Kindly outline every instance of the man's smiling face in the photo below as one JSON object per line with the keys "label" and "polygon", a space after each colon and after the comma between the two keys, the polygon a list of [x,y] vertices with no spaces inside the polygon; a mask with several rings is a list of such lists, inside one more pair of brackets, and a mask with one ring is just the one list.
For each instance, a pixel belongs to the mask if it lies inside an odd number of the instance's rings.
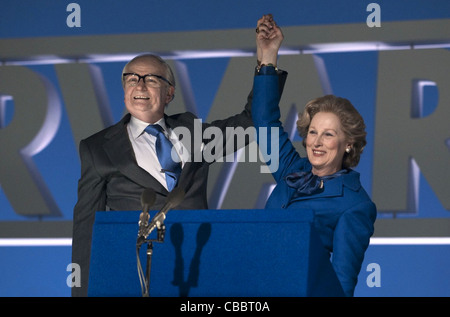
{"label": "man's smiling face", "polygon": [[[162,80],[158,79],[159,83],[158,87],[152,87],[145,84],[142,78],[137,84],[131,85],[127,84],[126,79],[124,82],[124,101],[128,112],[135,117],[147,123],[154,123],[163,117],[165,106],[172,100],[175,88]],[[144,57],[138,59],[127,65],[127,66],[123,73],[134,73],[143,76],[147,74],[153,74],[166,77],[165,71],[165,67],[158,62],[157,60],[150,57]]]}

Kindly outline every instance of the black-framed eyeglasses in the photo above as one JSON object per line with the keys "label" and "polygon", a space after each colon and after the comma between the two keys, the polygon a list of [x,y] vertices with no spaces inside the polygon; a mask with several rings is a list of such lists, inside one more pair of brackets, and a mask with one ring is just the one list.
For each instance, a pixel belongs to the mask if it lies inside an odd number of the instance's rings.
{"label": "black-framed eyeglasses", "polygon": [[138,74],[134,73],[123,73],[123,79],[125,83],[129,86],[133,87],[138,85],[139,81],[142,79],[145,85],[151,87],[160,87],[160,81],[158,80],[163,80],[171,86],[173,86],[173,84],[167,79],[162,76],[153,74],[147,74],[142,76]]}

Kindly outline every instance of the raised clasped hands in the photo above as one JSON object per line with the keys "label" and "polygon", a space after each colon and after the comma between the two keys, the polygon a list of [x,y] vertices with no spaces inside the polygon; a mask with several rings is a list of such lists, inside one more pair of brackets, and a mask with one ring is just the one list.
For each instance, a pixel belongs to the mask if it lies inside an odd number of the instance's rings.
{"label": "raised clasped hands", "polygon": [[277,59],[278,51],[284,38],[281,28],[279,28],[273,18],[272,14],[268,14],[260,18],[257,23],[256,34],[257,56],[259,62],[264,65],[271,64],[276,65]]}

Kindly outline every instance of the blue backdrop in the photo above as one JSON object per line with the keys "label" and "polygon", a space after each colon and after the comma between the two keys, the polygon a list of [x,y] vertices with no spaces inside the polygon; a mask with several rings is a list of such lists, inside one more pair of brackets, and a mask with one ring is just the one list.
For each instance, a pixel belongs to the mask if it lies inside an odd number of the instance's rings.
{"label": "blue backdrop", "polygon": [[[24,216],[12,207],[11,200],[2,188],[4,180],[0,179],[0,248],[0,296],[70,296],[70,288],[65,281],[70,273],[69,265],[71,261],[70,232],[64,231],[46,236],[45,232],[36,233],[35,238],[58,238],[51,241],[36,242],[31,234],[20,231],[46,221],[69,229],[77,194],[77,184],[80,174],[80,165],[77,150],[78,146],[55,66],[64,63],[63,57],[32,46],[32,38],[39,38],[42,44],[48,40],[50,47],[59,41],[66,45],[61,51],[78,51],[79,40],[95,36],[125,36],[144,34],[178,34],[181,39],[183,32],[254,30],[257,21],[264,13],[272,13],[282,28],[299,27],[316,27],[331,31],[338,25],[351,28],[352,25],[365,25],[371,12],[366,9],[370,3],[379,4],[380,29],[398,22],[450,21],[450,3],[446,0],[401,0],[379,1],[353,0],[307,0],[259,1],[247,0],[209,1],[205,0],[181,1],[86,1],[18,1],[6,0],[0,6],[0,68],[11,65],[22,65],[48,80],[56,91],[61,113],[56,131],[46,146],[32,156],[32,160],[61,214],[56,217]],[[369,248],[361,270],[355,296],[450,296],[450,272],[449,213],[426,178],[420,173],[419,204],[416,211],[402,213],[386,210],[379,214],[380,231]],[[358,108],[367,122],[368,144],[357,170],[361,172],[363,186],[372,194],[376,129],[377,86],[380,52],[384,49],[356,49],[350,45],[343,49],[326,50],[325,45],[311,53],[301,52],[319,57],[323,62],[332,93],[349,98]],[[227,52],[215,55],[213,50],[204,49],[206,55],[184,51],[176,58],[175,49],[166,53],[169,59],[182,61],[189,79],[192,102],[199,116],[207,121],[231,59],[252,57],[253,42],[249,42],[247,51],[239,46],[239,53]],[[112,122],[119,121],[124,112],[123,93],[119,77],[125,63],[127,51],[131,55],[137,52],[129,40],[124,40],[122,52],[100,53],[104,57],[87,58],[89,64],[99,67],[103,79]],[[14,102],[0,88],[0,136],[15,118]],[[448,50],[450,39],[447,31],[436,28],[436,33],[428,38],[411,27],[411,39],[417,32],[417,40],[435,45],[430,48]],[[436,240],[376,240],[383,238],[402,237],[403,228],[389,227],[381,221],[395,219],[414,220],[413,229],[404,233],[407,238],[440,238]],[[431,88],[426,95],[423,117],[432,114],[439,99],[439,93]],[[376,277],[382,284],[371,285],[371,263],[377,263],[380,269]],[[251,88],[252,63],[246,72],[246,90]],[[199,38],[198,47],[205,47],[212,38]],[[176,43],[155,43],[155,47],[176,47]],[[32,89],[25,80],[22,88],[25,95]],[[408,49],[409,43],[400,43],[407,32],[403,32],[397,41]],[[4,173],[10,168],[4,160],[0,165]],[[285,47],[285,55],[300,54]],[[438,89],[449,89],[450,81],[446,81]],[[77,10],[67,9],[70,3],[78,4]],[[25,201],[28,193],[18,193]],[[8,142],[14,143],[14,136],[8,136]],[[427,227],[424,234],[415,229]],[[179,91],[176,98],[184,102]],[[229,208],[225,203],[216,208]],[[333,44],[334,39],[330,38],[326,44]],[[2,147],[0,155],[6,155]],[[449,133],[445,137],[448,145]],[[75,63],[74,59],[64,62]],[[79,26],[69,24],[79,22]],[[26,43],[23,48],[18,43]],[[156,50],[149,46],[148,51]]]}

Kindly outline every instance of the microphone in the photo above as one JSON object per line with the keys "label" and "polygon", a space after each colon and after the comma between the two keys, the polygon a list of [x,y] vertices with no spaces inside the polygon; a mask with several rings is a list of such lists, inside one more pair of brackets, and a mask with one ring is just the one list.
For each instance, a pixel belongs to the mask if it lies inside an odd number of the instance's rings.
{"label": "microphone", "polygon": [[184,199],[185,193],[181,188],[176,187],[168,194],[166,202],[162,209],[155,215],[150,224],[145,227],[145,231],[143,236],[144,240],[157,226],[158,230],[166,217],[167,212],[177,206]]}
{"label": "microphone", "polygon": [[144,236],[146,230],[145,229],[147,226],[150,218],[149,211],[150,208],[154,203],[156,199],[156,195],[153,189],[148,188],[143,191],[141,198],[142,211],[140,215],[138,225],[139,223],[138,240],[142,237]]}

